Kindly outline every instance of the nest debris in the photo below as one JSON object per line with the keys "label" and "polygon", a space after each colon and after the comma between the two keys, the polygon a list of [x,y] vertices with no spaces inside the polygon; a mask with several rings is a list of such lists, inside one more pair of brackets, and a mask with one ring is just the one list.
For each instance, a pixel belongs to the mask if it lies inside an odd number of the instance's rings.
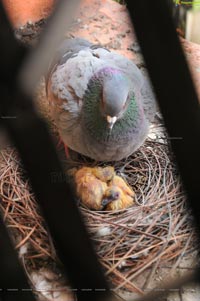
{"label": "nest debris", "polygon": [[[174,271],[185,256],[197,249],[196,236],[192,223],[193,219],[186,203],[186,198],[170,150],[164,140],[157,140],[147,139],[144,145],[135,153],[127,159],[113,163],[117,174],[123,177],[135,191],[137,198],[136,205],[124,210],[116,211],[92,211],[81,206],[80,208],[87,226],[90,236],[94,243],[95,248],[106,275],[113,289],[118,290],[122,288],[132,292],[143,293],[152,283],[160,269],[165,266],[169,267],[167,275]],[[7,148],[1,151],[0,163],[1,167],[0,172],[0,208],[14,240],[16,248],[22,253],[24,264],[27,271],[38,268],[55,264],[57,260],[55,250],[41,214],[34,197],[16,151],[12,148]],[[71,167],[80,166],[94,166],[94,162],[81,156],[78,160],[70,161]],[[148,273],[139,284],[137,280],[144,273]],[[28,246],[26,252],[21,251],[24,245]],[[102,162],[99,166],[106,166]]]}

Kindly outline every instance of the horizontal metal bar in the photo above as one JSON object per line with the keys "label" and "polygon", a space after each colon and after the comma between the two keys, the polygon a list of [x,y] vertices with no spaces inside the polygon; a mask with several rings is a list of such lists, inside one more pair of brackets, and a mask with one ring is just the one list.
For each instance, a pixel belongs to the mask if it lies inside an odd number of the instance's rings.
{"label": "horizontal metal bar", "polygon": [[[0,115],[8,118],[0,118],[1,123],[6,129],[11,139],[19,152],[23,164],[31,183],[33,191],[45,217],[48,226],[57,250],[58,255],[62,262],[65,271],[71,284],[72,288],[76,290],[79,300],[99,300],[100,297],[105,297],[110,294],[110,290],[101,268],[80,213],[70,186],[65,180],[65,174],[57,154],[51,137],[45,123],[39,116],[34,108],[32,98],[27,96],[27,90],[19,88],[16,81],[16,75],[22,63],[22,57],[15,56],[15,52],[20,53],[20,47],[17,42],[13,37],[12,30],[8,29],[5,34],[0,29],[0,41],[1,45],[5,45],[3,54],[0,57],[0,62],[3,66],[2,73],[0,80],[1,97],[0,110]],[[11,28],[0,6],[1,23],[3,28]],[[41,70],[35,72],[35,74],[29,82],[33,82],[40,74]],[[41,60],[37,61],[31,59],[29,63],[41,64]],[[11,44],[14,51],[9,50],[6,54],[6,48]],[[62,175],[62,180],[56,180],[55,175]],[[39,48],[39,52],[45,54],[44,49]],[[58,27],[57,30],[62,32],[62,29]],[[60,23],[52,25],[57,27]],[[4,77],[4,72],[9,76]],[[16,71],[12,75],[12,69]],[[87,291],[88,287],[92,291]],[[7,64],[3,63],[4,59]],[[33,70],[26,69],[30,72]],[[52,28],[52,32],[56,33]],[[8,64],[9,60],[12,64]]]}
{"label": "horizontal metal bar", "polygon": [[[57,250],[57,254],[62,262],[73,289],[76,289],[80,300],[98,300],[100,296],[105,296],[110,293],[108,285],[105,279],[101,268],[96,256],[84,224],[78,209],[75,198],[69,185],[66,181],[65,173],[62,167],[46,125],[44,121],[32,110],[24,110],[23,113],[17,109],[11,108],[10,113],[17,118],[4,119],[4,124],[21,157],[24,167],[27,172],[36,198],[41,208],[48,226]],[[24,95],[15,90],[15,98],[26,99]],[[92,289],[92,292],[82,290],[86,288]],[[26,102],[30,102],[29,98]]]}

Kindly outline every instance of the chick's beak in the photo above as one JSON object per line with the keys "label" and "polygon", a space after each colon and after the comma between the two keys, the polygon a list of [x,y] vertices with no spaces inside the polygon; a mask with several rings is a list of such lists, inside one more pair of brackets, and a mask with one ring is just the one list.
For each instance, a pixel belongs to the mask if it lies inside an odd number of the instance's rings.
{"label": "chick's beak", "polygon": [[113,126],[115,123],[117,119],[117,117],[116,116],[112,117],[108,115],[106,117],[108,124],[109,129],[112,130]]}

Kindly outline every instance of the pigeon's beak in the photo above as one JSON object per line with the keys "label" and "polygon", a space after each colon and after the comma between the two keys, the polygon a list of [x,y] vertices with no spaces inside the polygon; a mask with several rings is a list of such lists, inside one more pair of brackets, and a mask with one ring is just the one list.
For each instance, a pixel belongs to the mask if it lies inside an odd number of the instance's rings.
{"label": "pigeon's beak", "polygon": [[112,130],[113,126],[115,123],[117,119],[117,117],[116,116],[112,117],[108,115],[106,117],[108,124],[109,129]]}

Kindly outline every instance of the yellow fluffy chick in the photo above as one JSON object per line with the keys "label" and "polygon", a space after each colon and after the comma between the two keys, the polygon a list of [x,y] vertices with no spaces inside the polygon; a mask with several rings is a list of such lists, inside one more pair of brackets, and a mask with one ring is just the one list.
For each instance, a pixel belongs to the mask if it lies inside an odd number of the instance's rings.
{"label": "yellow fluffy chick", "polygon": [[102,200],[106,190],[108,188],[107,183],[107,181],[110,181],[113,177],[115,173],[113,168],[112,167],[100,168],[101,167],[94,168],[84,167],[80,169],[75,173],[76,192],[82,203],[87,207],[91,209],[98,210],[102,210],[103,208]]}
{"label": "yellow fluffy chick", "polygon": [[99,167],[91,168],[92,172],[96,177],[102,181],[107,182],[112,180],[115,175],[115,172],[113,167],[111,166],[106,166],[108,167],[103,167],[105,168]]}
{"label": "yellow fluffy chick", "polygon": [[73,171],[73,174],[76,186],[76,191],[77,195],[80,199],[83,204],[90,209],[97,210],[116,210],[123,209],[129,207],[134,204],[134,198],[135,194],[133,191],[123,179],[115,174],[114,168],[110,166],[102,168],[103,167],[96,167],[92,168],[88,167],[83,167],[77,171]]}
{"label": "yellow fluffy chick", "polygon": [[105,210],[119,210],[127,208],[133,205],[133,198],[125,194],[120,188],[116,186],[113,186],[108,188],[105,194],[102,202],[105,207]]}
{"label": "yellow fluffy chick", "polygon": [[115,175],[112,179],[110,183],[110,187],[112,185],[119,187],[123,192],[125,194],[133,198],[134,196],[135,198],[135,194],[131,187],[119,176]]}

